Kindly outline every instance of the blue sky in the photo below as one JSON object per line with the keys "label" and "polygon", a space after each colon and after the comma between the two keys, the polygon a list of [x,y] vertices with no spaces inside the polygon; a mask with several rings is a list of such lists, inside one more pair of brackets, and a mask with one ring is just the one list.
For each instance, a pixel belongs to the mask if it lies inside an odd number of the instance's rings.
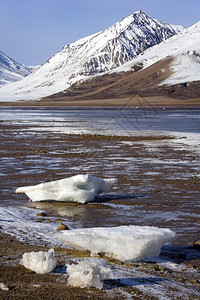
{"label": "blue sky", "polygon": [[120,20],[134,12],[141,9],[148,15],[161,21],[173,24],[179,24],[188,27],[200,21],[200,0],[109,0],[15,0],[0,0],[0,50],[18,62],[30,65],[36,65],[44,63],[48,58],[57,52],[65,45],[86,36],[105,29]]}

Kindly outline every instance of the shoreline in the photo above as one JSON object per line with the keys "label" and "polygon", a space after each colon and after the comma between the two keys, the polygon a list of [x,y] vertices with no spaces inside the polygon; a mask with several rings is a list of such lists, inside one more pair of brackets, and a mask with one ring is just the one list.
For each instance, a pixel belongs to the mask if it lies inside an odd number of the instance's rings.
{"label": "shoreline", "polygon": [[[148,224],[178,230],[178,236],[171,246],[165,246],[158,260],[146,261],[136,264],[123,264],[119,262],[111,262],[106,258],[112,270],[112,276],[104,282],[103,290],[74,288],[67,285],[67,277],[63,270],[67,262],[88,257],[88,253],[81,253],[76,250],[63,249],[55,246],[55,253],[58,260],[58,272],[40,275],[24,268],[19,262],[23,253],[33,251],[48,250],[44,239],[39,239],[40,230],[34,231],[28,223],[27,232],[31,232],[30,241],[20,242],[15,231],[12,236],[2,232],[3,226],[0,230],[1,247],[0,252],[0,281],[8,287],[8,291],[0,290],[0,298],[17,300],[28,299],[44,299],[48,298],[59,299],[126,299],[131,297],[135,299],[150,299],[157,300],[165,297],[169,299],[179,298],[184,299],[197,298],[200,293],[200,283],[198,275],[200,268],[200,253],[192,247],[193,241],[198,238],[197,228],[199,221],[196,211],[197,196],[199,191],[199,155],[183,144],[179,147],[166,136],[161,139],[155,136],[141,137],[131,137],[91,135],[59,134],[52,131],[30,131],[28,124],[21,123],[9,124],[1,122],[1,139],[2,149],[0,157],[3,161],[0,199],[2,204],[18,203],[22,206],[39,209],[46,212],[47,216],[40,220],[35,212],[32,217],[34,228],[40,225],[52,226],[57,218],[62,218],[63,222],[74,224],[79,221],[84,227],[99,226],[107,220],[107,225],[117,225],[130,224],[141,225]],[[14,192],[14,188],[20,186],[31,185],[74,175],[78,172],[88,170],[88,165],[90,173],[97,177],[117,176],[119,183],[110,197],[100,198],[100,202],[84,205],[38,202],[30,204],[27,200]],[[26,238],[25,226],[19,234]],[[5,223],[8,218],[4,214],[1,219]],[[15,218],[23,224],[17,216],[16,208],[14,214]],[[41,111],[47,107],[33,107]],[[34,237],[39,242],[34,246]],[[23,108],[29,110],[30,105]],[[26,223],[26,217],[21,219]],[[54,119],[50,125],[54,126]],[[62,106],[55,109],[63,109]],[[75,106],[68,109],[76,109]]]}
{"label": "shoreline", "polygon": [[68,107],[70,109],[74,108],[85,109],[120,109],[118,108],[125,109],[135,108],[140,109],[164,109],[162,108],[169,109],[200,109],[200,98],[193,99],[189,99],[185,100],[172,98],[161,96],[163,97],[132,97],[117,99],[98,99],[90,100],[86,99],[76,100],[78,99],[70,100],[57,101],[45,100],[36,100],[38,101],[28,100],[26,101],[22,100],[10,102],[11,101],[0,102],[0,107],[14,107],[43,108],[41,107],[48,108],[64,108]]}

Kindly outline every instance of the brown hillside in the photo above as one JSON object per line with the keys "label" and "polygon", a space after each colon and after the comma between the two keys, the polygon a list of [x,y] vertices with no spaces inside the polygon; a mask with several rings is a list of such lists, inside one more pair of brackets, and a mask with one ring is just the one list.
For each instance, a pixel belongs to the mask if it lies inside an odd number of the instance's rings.
{"label": "brown hillside", "polygon": [[102,76],[98,76],[84,82],[74,84],[68,89],[64,91],[42,99],[45,101],[57,101],[89,99],[93,100],[100,99],[115,99],[135,97],[145,97],[166,96],[172,98],[183,99],[196,98],[200,97],[200,82],[185,83],[172,86],[158,86],[163,81],[171,75],[170,64],[173,59],[169,57],[159,61],[145,69],[141,69],[141,66],[133,66],[133,71],[127,72],[108,74]]}

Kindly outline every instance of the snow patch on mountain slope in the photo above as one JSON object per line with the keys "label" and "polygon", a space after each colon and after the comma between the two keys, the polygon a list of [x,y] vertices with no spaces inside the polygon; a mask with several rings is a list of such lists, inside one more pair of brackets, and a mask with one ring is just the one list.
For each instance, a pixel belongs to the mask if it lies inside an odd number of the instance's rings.
{"label": "snow patch on mountain slope", "polygon": [[25,77],[32,73],[36,68],[37,67],[32,67],[21,64],[18,63],[9,57],[1,51],[0,52],[0,85],[9,84],[7,83],[14,82],[20,80]]}
{"label": "snow patch on mountain slope", "polygon": [[0,101],[10,101],[24,99],[35,99],[50,95],[54,93],[62,91],[70,87],[73,83],[90,78],[107,72],[120,66],[136,57],[141,53],[152,46],[161,42],[182,31],[183,27],[179,26],[169,25],[148,17],[145,13],[140,11],[133,14],[105,30],[82,39],[64,47],[60,52],[53,56],[33,74],[24,79],[19,83],[14,83],[8,86],[0,88]]}
{"label": "snow patch on mountain slope", "polygon": [[200,80],[200,52],[198,53],[195,51],[190,51],[181,54],[177,56],[171,64],[170,67],[173,73],[172,74],[169,78],[162,82],[162,85],[172,85],[180,83],[197,81]]}
{"label": "snow patch on mountain slope", "polygon": [[170,85],[181,83],[187,81],[195,81],[200,80],[200,22],[199,22],[188,29],[186,29],[181,33],[145,51],[145,53],[140,55],[135,59],[128,63],[116,69],[117,72],[128,71],[135,65],[141,65],[146,68],[160,60],[169,57],[173,58],[170,68],[172,70],[172,74],[169,78],[162,82],[162,86],[163,84]]}

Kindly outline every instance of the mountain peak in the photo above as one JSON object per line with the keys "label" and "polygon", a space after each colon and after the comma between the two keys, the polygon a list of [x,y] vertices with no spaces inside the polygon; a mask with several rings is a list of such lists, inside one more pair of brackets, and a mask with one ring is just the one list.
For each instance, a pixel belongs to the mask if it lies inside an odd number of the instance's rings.
{"label": "mountain peak", "polygon": [[[11,96],[18,99],[31,99],[40,98],[66,89],[76,82],[90,78],[92,76],[103,74],[120,66],[136,57],[147,49],[164,41],[180,32],[183,28],[160,22],[147,16],[144,12],[138,11],[111,26],[105,30],[81,39],[66,46],[63,49],[53,56],[35,72],[23,80],[18,84],[12,85],[12,90],[15,94]],[[0,89],[0,95],[5,91],[4,98],[10,93],[10,89]]]}

